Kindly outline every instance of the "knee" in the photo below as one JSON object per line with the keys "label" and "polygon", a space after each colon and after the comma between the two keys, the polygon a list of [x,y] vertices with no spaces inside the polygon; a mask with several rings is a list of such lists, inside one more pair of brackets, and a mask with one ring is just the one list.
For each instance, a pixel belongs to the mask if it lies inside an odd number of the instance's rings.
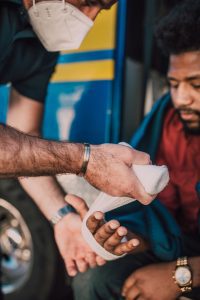
{"label": "knee", "polygon": [[[102,267],[97,267],[93,269],[89,269],[87,272],[83,273],[79,273],[73,280],[72,286],[73,288],[74,296],[75,300],[81,300],[79,299],[86,300],[108,299],[109,299],[108,294],[109,296],[109,290],[110,290],[109,286],[112,285],[112,277],[110,273],[107,269],[108,269],[107,265]],[[112,274],[113,276],[113,271]]]}
{"label": "knee", "polygon": [[105,267],[97,267],[92,270],[89,285],[90,292],[93,294],[101,294],[101,293],[105,288],[105,287],[107,284],[106,278],[107,278],[105,270]]}
{"label": "knee", "polygon": [[87,272],[83,273],[79,273],[73,280],[72,284],[74,295],[75,300],[81,300],[79,299],[86,300],[91,299],[91,293],[98,293],[100,283],[104,284],[103,281],[103,276],[101,272],[101,268],[98,268],[98,267],[94,269],[89,269]]}

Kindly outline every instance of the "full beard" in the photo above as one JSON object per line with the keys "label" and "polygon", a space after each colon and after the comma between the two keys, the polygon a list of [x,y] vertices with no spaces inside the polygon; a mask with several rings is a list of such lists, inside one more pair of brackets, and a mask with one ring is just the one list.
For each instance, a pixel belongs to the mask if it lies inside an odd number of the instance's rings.
{"label": "full beard", "polygon": [[180,111],[181,113],[182,109],[176,109],[176,111],[179,117],[181,122],[182,122],[185,133],[192,135],[199,135],[200,133],[200,112],[195,110],[183,110],[187,112],[187,111],[191,113],[191,112],[197,115],[198,116],[198,120],[194,123],[196,123],[198,124],[193,127],[192,128],[192,123],[194,122],[190,121],[187,121],[181,118]]}

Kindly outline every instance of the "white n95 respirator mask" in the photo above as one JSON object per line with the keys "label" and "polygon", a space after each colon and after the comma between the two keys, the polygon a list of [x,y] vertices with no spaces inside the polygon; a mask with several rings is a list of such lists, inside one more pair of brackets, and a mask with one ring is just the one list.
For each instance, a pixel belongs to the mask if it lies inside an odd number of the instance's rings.
{"label": "white n95 respirator mask", "polygon": [[29,19],[34,31],[37,35],[44,47],[49,51],[56,51],[78,49],[86,35],[93,25],[93,21],[85,15],[78,9],[64,0],[60,1],[43,1],[35,3],[35,0],[33,0],[33,5],[28,11]]}

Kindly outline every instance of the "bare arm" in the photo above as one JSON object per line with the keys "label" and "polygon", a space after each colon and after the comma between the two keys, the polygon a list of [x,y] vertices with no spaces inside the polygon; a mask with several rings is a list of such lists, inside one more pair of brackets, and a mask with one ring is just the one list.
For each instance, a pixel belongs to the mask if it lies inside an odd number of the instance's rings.
{"label": "bare arm", "polygon": [[[25,133],[30,134],[34,136],[39,136],[43,113],[43,104],[26,98],[13,89],[11,89],[9,108],[7,116],[7,124],[12,126],[19,130],[23,131]],[[31,197],[41,210],[49,220],[55,212],[59,209],[65,205],[64,197],[64,193],[58,184],[54,177],[48,176],[42,176],[44,177],[39,177],[19,178],[20,183],[26,191]]]}
{"label": "bare arm", "polygon": [[[95,255],[86,244],[81,235],[81,220],[79,215],[72,213],[70,213],[62,219],[59,223],[54,226],[54,233],[57,244],[66,266],[69,275],[74,276],[79,271],[85,271],[90,265],[90,267],[103,264],[105,262]],[[20,183],[40,209],[47,219],[49,219],[61,208],[68,202],[64,199],[65,194],[53,176],[43,176],[41,177],[37,177],[19,178]],[[26,133],[30,133],[35,136],[38,136],[43,113],[43,105],[35,101],[26,98],[18,93],[14,89],[11,92],[10,104],[7,119],[7,123]],[[68,195],[66,199],[73,199],[78,203],[78,199],[76,196]]]}
{"label": "bare arm", "polygon": [[41,138],[22,133],[11,127],[4,125],[0,125],[0,135],[1,139],[0,146],[0,177],[34,176],[51,175],[62,173],[79,173],[81,166],[83,151],[83,146],[80,144],[75,144],[63,142],[48,141]]}
{"label": "bare arm", "polygon": [[[10,177],[52,175],[62,173],[71,173],[78,174],[81,168],[83,157],[83,145],[79,144],[63,142],[57,142],[46,140],[30,135],[22,133],[11,127],[0,125],[0,177]],[[103,191],[114,196],[127,196],[135,198],[146,204],[152,201],[155,196],[151,196],[147,194],[134,173],[131,168],[132,164],[150,164],[150,157],[145,153],[120,145],[106,144],[101,145],[92,145],[90,158],[85,178],[94,186]],[[27,114],[23,114],[22,119]],[[32,101],[30,99],[26,101]]]}

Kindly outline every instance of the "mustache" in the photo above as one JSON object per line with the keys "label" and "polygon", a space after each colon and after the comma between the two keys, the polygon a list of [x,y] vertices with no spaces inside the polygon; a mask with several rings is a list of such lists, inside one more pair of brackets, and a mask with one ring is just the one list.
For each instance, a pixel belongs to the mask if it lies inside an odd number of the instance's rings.
{"label": "mustache", "polygon": [[178,108],[176,108],[176,112],[180,115],[182,113],[190,114],[194,114],[200,116],[200,111],[188,108],[180,107]]}

